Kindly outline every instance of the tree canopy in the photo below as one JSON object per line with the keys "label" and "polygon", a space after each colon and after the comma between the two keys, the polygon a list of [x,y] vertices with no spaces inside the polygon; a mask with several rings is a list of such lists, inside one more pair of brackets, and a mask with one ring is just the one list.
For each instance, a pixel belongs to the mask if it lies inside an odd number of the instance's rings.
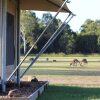
{"label": "tree canopy", "polygon": [[[87,19],[84,23],[80,28],[80,32],[75,32],[71,29],[69,25],[67,25],[65,29],[62,32],[55,40],[46,51],[46,53],[58,53],[62,52],[66,54],[73,53],[100,53],[100,20],[95,20]],[[42,17],[42,19],[39,19],[34,12],[30,11],[21,11],[21,37],[25,43],[21,42],[21,49],[22,51],[24,47],[26,44],[26,51],[28,50],[37,39],[40,35],[51,20],[53,18],[52,14],[48,13],[44,13]],[[44,45],[52,35],[58,28],[62,23],[63,22],[59,19],[55,18],[49,27],[45,32],[41,39],[39,40],[32,52],[33,53],[38,53]]]}

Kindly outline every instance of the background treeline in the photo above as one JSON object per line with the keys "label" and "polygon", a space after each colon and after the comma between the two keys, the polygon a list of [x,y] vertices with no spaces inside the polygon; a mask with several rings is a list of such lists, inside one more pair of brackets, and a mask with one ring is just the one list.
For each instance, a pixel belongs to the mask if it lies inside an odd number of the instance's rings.
{"label": "background treeline", "polygon": [[[84,23],[80,28],[80,32],[75,32],[71,29],[69,25],[67,25],[65,29],[62,32],[57,38],[46,51],[46,53],[61,53],[61,52],[66,54],[79,53],[100,53],[100,20],[96,20],[94,21],[90,19],[87,19]],[[21,11],[21,21],[20,19],[21,25],[21,35],[20,33],[21,39],[21,43],[20,47],[21,49],[21,53],[26,53],[32,45],[37,39],[43,31],[47,25],[53,17],[50,13],[44,13],[42,17],[42,19],[39,19],[34,12],[30,11]],[[50,26],[46,31],[42,37],[31,52],[32,53],[38,53],[43,46],[51,36],[61,24],[63,22],[59,19],[57,19],[55,18],[53,22],[52,22]]]}

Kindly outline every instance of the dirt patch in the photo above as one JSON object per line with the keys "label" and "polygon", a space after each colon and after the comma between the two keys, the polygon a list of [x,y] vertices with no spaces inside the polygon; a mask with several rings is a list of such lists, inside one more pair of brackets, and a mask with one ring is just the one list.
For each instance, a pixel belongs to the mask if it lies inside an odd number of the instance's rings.
{"label": "dirt patch", "polygon": [[8,82],[7,85],[7,89],[6,93],[4,93],[0,92],[0,98],[1,98],[4,97],[2,98],[13,97],[28,97],[29,96],[42,86],[42,85],[46,83],[46,81],[40,81],[36,82],[32,81],[31,82],[27,81],[21,81],[20,86],[19,88],[15,82]]}

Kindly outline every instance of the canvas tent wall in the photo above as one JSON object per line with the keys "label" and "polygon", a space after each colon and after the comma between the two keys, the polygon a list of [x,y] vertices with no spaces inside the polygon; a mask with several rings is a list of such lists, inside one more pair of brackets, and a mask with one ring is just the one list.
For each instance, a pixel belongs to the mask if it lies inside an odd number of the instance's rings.
{"label": "canvas tent wall", "polygon": [[15,2],[10,0],[11,1],[8,0],[7,3],[7,25],[6,30],[7,28],[6,33],[6,62],[7,70],[6,68],[7,76],[7,77],[11,74],[14,69],[16,65],[15,61],[16,63],[16,52],[17,52],[15,48],[16,48],[16,7]]}
{"label": "canvas tent wall", "polygon": [[[16,48],[16,6],[14,1],[10,0],[6,0],[6,4],[4,4],[5,2],[5,0],[0,0],[0,76],[2,76],[2,70],[4,67],[5,65],[5,76],[7,76],[8,77],[11,73],[16,65],[16,60],[17,62],[16,56],[16,52],[17,52],[15,48]],[[5,29],[5,33],[4,31]]]}

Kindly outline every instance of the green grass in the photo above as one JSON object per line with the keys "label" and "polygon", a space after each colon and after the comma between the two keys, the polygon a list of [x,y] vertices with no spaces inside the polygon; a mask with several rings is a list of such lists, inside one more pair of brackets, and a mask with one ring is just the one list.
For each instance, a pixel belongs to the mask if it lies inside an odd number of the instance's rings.
{"label": "green grass", "polygon": [[[44,57],[41,57],[30,69],[26,74],[27,75],[33,76],[32,75],[38,76],[39,79],[45,78],[43,79],[47,80],[54,79],[54,81],[56,76],[58,80],[62,79],[66,81],[69,80],[69,77],[73,77],[72,80],[74,77],[75,81],[77,77],[77,80],[84,79],[85,81],[90,80],[90,79],[91,75],[93,77],[96,77],[94,78],[93,79],[93,81],[96,81],[97,78],[98,81],[98,76],[100,79],[100,59],[97,57],[93,58],[95,57],[85,57],[89,60],[87,61],[97,61],[95,62],[90,62],[86,65],[84,67],[80,67],[79,64],[77,67],[73,66],[75,67],[70,67],[70,61],[71,61],[76,57],[69,58],[71,57],[59,57],[61,58],[57,57],[52,57],[54,58],[49,57],[49,60],[51,61],[45,61]],[[23,64],[22,65],[21,69],[21,73],[24,72],[24,71],[30,63],[31,61],[28,60],[30,58],[28,58],[27,57],[27,61]],[[78,57],[76,58],[80,60],[84,58],[82,57]],[[56,62],[52,62],[53,59],[55,59],[58,61]],[[70,84],[70,81],[67,83]],[[92,78],[91,80],[92,82]],[[66,60],[68,61],[65,61]]]}
{"label": "green grass", "polygon": [[[50,81],[50,84],[47,90],[40,96],[38,100],[100,100],[100,57],[97,53],[97,56],[96,54],[92,56],[88,55],[87,57],[81,56],[78,53],[77,58],[75,55],[67,57],[66,56],[64,57],[59,54],[59,57],[53,57],[53,53],[51,58],[51,55],[44,55],[44,57],[41,57],[32,67],[28,72],[24,78],[22,79],[27,81],[28,77],[31,77],[35,75],[39,80],[46,80]],[[88,64],[83,67],[79,66],[79,65],[76,67],[70,67],[70,61],[71,61],[76,58],[80,60],[80,61],[84,58],[88,58],[86,59],[90,62]],[[21,70],[21,74],[25,69],[28,65],[29,65],[31,61],[28,59],[33,56],[29,56],[26,60],[24,64],[22,64]],[[46,61],[46,58],[49,56],[49,61]],[[53,60],[56,60],[56,62],[53,62]],[[55,84],[57,85],[54,85]]]}
{"label": "green grass", "polygon": [[[88,65],[83,66],[85,67],[80,67],[79,65],[76,67],[70,67],[69,63],[71,62],[40,62],[42,63],[38,62],[37,63],[33,65],[31,69],[28,71],[27,75],[52,75],[50,76],[55,75],[63,75],[61,76],[65,75],[66,77],[70,75],[71,76],[100,76],[100,62],[89,62]],[[21,73],[23,72],[30,63],[28,62],[29,63],[24,63],[21,68]]]}
{"label": "green grass", "polygon": [[42,94],[43,95],[39,97],[38,100],[100,100],[100,88],[95,88],[81,87],[66,86],[64,85],[50,85],[46,91]]}

